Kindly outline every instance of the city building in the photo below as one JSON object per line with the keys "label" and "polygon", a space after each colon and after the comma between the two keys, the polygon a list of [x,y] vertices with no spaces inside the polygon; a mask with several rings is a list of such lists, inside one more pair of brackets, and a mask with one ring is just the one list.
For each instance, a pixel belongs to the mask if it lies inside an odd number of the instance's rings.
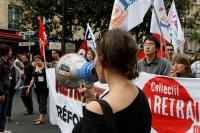
{"label": "city building", "polygon": [[193,0],[191,1],[190,10],[189,9],[188,14],[186,16],[186,21],[185,19],[187,26],[186,28],[185,26],[185,37],[186,41],[185,46],[185,52],[190,54],[199,53],[200,55],[200,0]]}
{"label": "city building", "polygon": [[20,20],[20,16],[19,12],[15,9],[14,5],[16,4],[20,4],[20,1],[18,0],[0,0],[0,44],[6,44],[11,45],[14,50],[14,53],[15,55],[17,51],[18,53],[19,46],[19,42],[23,42],[26,40],[23,38],[24,37],[19,35],[20,29],[20,23],[19,25]]}

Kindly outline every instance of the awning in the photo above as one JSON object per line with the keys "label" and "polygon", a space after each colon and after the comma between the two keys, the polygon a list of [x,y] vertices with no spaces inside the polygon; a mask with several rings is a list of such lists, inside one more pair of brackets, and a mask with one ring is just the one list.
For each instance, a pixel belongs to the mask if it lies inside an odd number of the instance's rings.
{"label": "awning", "polygon": [[24,36],[21,36],[17,33],[19,32],[13,31],[0,29],[0,43],[5,42],[22,42],[27,41],[22,37]]}

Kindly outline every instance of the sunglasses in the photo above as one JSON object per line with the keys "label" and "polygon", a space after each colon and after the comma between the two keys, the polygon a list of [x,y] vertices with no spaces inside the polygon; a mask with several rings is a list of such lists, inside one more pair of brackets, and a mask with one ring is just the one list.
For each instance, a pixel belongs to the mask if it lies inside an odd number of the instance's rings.
{"label": "sunglasses", "polygon": [[99,39],[102,39],[104,34],[108,31],[109,31],[109,29],[105,29],[101,31],[99,35]]}

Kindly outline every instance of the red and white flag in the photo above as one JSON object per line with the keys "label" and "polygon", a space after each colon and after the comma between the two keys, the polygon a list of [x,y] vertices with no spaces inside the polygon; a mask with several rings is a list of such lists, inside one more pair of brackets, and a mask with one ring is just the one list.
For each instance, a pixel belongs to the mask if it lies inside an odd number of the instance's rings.
{"label": "red and white flag", "polygon": [[95,38],[92,31],[90,26],[89,25],[88,23],[87,25],[87,30],[86,28],[85,38],[78,50],[78,54],[85,56],[86,53],[89,48],[91,48],[94,52],[96,49],[96,47]]}
{"label": "red and white flag", "polygon": [[78,54],[84,57],[88,49],[87,40],[83,40],[83,41],[78,50]]}
{"label": "red and white flag", "polygon": [[42,17],[40,16],[39,33],[38,31],[39,35],[39,39],[40,49],[40,54],[43,58],[45,55],[44,51],[48,44],[48,41],[46,36],[44,27]]}
{"label": "red and white flag", "polygon": [[[161,35],[161,32],[162,30],[164,39],[165,39],[169,42],[171,42],[170,28],[168,27],[170,27],[170,23],[167,16],[164,4],[164,1],[162,0],[154,0],[154,1],[153,5],[154,9],[152,12],[151,24],[150,31],[151,33],[155,33]],[[161,30],[161,31],[160,32],[160,30],[161,27]]]}

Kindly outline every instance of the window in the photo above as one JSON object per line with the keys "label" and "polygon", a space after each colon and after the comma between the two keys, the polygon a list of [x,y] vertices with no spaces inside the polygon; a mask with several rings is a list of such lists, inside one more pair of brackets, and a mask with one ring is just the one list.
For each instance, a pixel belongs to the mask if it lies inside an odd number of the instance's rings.
{"label": "window", "polygon": [[17,11],[13,5],[9,4],[8,7],[8,29],[15,30],[19,30],[20,28],[19,22],[20,20],[20,15],[18,11]]}

